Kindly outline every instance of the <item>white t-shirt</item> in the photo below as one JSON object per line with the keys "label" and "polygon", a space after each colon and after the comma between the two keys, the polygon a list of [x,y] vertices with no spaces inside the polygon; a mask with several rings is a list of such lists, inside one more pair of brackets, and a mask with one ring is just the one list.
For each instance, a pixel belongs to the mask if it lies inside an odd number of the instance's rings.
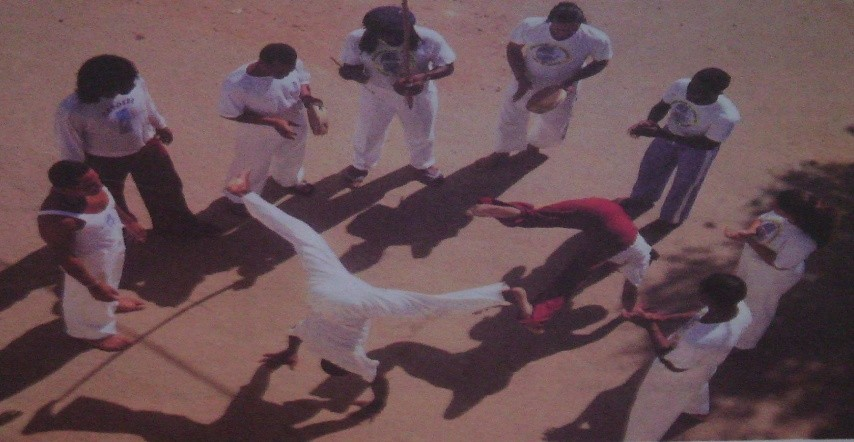
{"label": "white t-shirt", "polygon": [[137,153],[155,134],[155,128],[166,128],[166,120],[158,111],[148,92],[145,81],[138,76],[132,89],[127,95],[118,95],[112,98],[103,98],[95,103],[82,103],[75,92],[60,103],[55,120],[55,130],[62,159],[80,161],[85,160],[85,153],[106,157],[120,157]]}
{"label": "white t-shirt", "polygon": [[731,133],[735,125],[741,118],[737,108],[728,98],[721,94],[715,103],[707,105],[698,105],[687,100],[686,93],[690,78],[683,78],[675,82],[663,95],[662,101],[671,105],[669,116],[665,127],[674,134],[682,136],[695,136],[702,135],[709,139],[720,143],[724,141]]}
{"label": "white t-shirt", "polygon": [[707,313],[708,308],[703,308],[686,324],[676,333],[678,339],[675,347],[663,357],[679,369],[690,369],[701,366],[716,367],[725,360],[743,332],[752,320],[752,314],[744,301],[737,303],[738,312],[734,318],[726,322],[713,324],[700,323],[700,318]]}
{"label": "white t-shirt", "polygon": [[805,269],[805,261],[811,253],[817,249],[817,245],[814,240],[784,217],[772,210],[759,216],[760,224],[757,229],[756,238],[758,242],[777,253],[774,263],[775,267],[782,270],[789,270],[799,273],[803,273]]}
{"label": "white t-shirt", "polygon": [[609,60],[613,57],[612,45],[608,36],[600,30],[586,24],[581,24],[578,30],[570,37],[561,41],[555,40],[549,32],[550,24],[545,17],[530,17],[521,21],[511,33],[510,41],[517,44],[524,45],[523,52],[525,59],[526,68],[530,75],[530,79],[535,86],[545,86],[559,83],[564,81],[581,69],[588,58],[598,61]]}
{"label": "white t-shirt", "polygon": [[273,77],[259,77],[248,75],[247,69],[251,63],[245,64],[227,76],[222,86],[219,104],[219,115],[228,118],[235,118],[250,110],[262,116],[275,116],[286,117],[300,112],[304,107],[300,98],[301,85],[309,83],[310,75],[301,60],[297,59],[294,70],[282,79],[277,79]]}
{"label": "white t-shirt", "polygon": [[[380,40],[375,50],[371,53],[362,52],[358,46],[366,29],[362,28],[351,32],[346,38],[340,57],[343,64],[352,65],[363,65],[370,77],[366,84],[386,89],[392,89],[395,81],[403,75],[403,55],[402,46],[391,46]],[[453,63],[456,59],[456,54],[441,35],[437,32],[431,29],[418,26],[413,27],[420,38],[420,42],[416,50],[411,52],[410,69],[411,74],[421,73]]]}

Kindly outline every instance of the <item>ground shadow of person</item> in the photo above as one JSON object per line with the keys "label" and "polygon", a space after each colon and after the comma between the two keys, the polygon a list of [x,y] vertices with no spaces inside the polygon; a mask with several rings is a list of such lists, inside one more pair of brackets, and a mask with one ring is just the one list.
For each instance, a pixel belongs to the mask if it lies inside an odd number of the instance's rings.
{"label": "ground shadow of person", "polygon": [[[244,289],[252,286],[258,277],[274,269],[276,265],[294,256],[293,247],[277,235],[251,219],[235,217],[227,212],[225,198],[220,198],[200,213],[199,217],[225,227],[228,231],[222,236],[188,241],[172,238],[153,238],[150,243],[132,246],[129,250],[121,287],[135,291],[140,297],[161,306],[176,306],[186,301],[194,289],[206,276],[236,268],[240,278],[230,285],[230,289]],[[319,232],[325,231],[379,201],[388,191],[404,185],[414,178],[404,167],[369,182],[355,192],[339,193],[346,188],[346,184],[337,173],[317,182],[314,194],[309,197],[291,196],[278,205],[282,210],[306,222]],[[268,185],[262,195],[269,201],[277,201],[287,195],[281,187]]]}
{"label": "ground shadow of person", "polygon": [[[607,251],[603,252],[600,239],[595,233],[588,231],[580,231],[566,240],[547,257],[543,264],[533,269],[527,275],[525,267],[517,267],[509,271],[503,279],[510,285],[525,287],[534,302],[559,293],[570,300],[587,288],[601,281],[619,269],[616,265],[605,262],[613,253]],[[640,228],[639,232],[650,245],[655,245],[673,231],[673,226],[656,220]],[[625,294],[617,294],[625,307],[630,307],[634,299],[627,299]],[[658,258],[658,253],[653,251],[653,261]]]}
{"label": "ground shadow of person", "polygon": [[76,357],[92,348],[83,341],[71,338],[65,334],[62,320],[58,318],[35,327],[17,338],[0,350],[0,402],[12,396],[45,378]]}
{"label": "ground shadow of person", "polygon": [[184,416],[156,411],[134,410],[119,404],[95,398],[81,397],[75,399],[59,411],[53,411],[57,401],[50,401],[38,410],[21,433],[27,435],[55,431],[79,431],[109,434],[133,434],[150,441],[180,440],[187,441],[285,440],[290,441],[305,441],[353,427],[373,416],[360,410],[352,412],[337,420],[314,423],[299,429],[297,425],[314,417],[324,409],[338,414],[345,412],[361,392],[360,387],[349,380],[329,378],[311,392],[317,399],[299,399],[278,404],[263,400],[273,370],[262,364],[256,371],[249,383],[240,389],[220,418],[208,424],[198,422]]}
{"label": "ground shadow of person", "polygon": [[46,247],[42,247],[26,256],[12,265],[7,266],[0,271],[0,311],[5,310],[26,297],[33,290],[58,284],[62,279],[62,272],[53,253]]}
{"label": "ground shadow of person", "polygon": [[531,334],[515,322],[511,309],[504,309],[499,314],[485,318],[472,328],[470,335],[481,343],[476,347],[462,352],[453,353],[418,342],[398,342],[370,352],[369,356],[380,361],[380,373],[386,373],[394,367],[401,367],[408,375],[424,380],[432,385],[452,391],[452,398],[444,413],[444,419],[454,419],[461,416],[476,406],[487,397],[506,388],[515,373],[530,363],[557,353],[581,347],[604,337],[622,322],[622,318],[618,317],[601,325],[587,334],[577,334],[572,331],[600,322],[608,314],[602,306],[585,306],[569,312],[556,321],[556,327],[542,335]]}
{"label": "ground shadow of person", "polygon": [[530,172],[542,164],[548,157],[538,153],[529,153],[506,167],[486,171],[472,164],[462,168],[447,176],[442,185],[425,187],[404,198],[396,208],[383,205],[376,205],[358,215],[347,227],[347,232],[364,240],[353,246],[341,257],[343,264],[354,273],[367,269],[378,262],[387,248],[398,245],[410,246],[413,258],[425,258],[444,240],[455,236],[473,220],[465,211],[477,202],[478,197],[484,196],[497,197]]}
{"label": "ground shadow of person", "polygon": [[625,432],[625,427],[638,389],[648,369],[649,363],[639,369],[622,384],[598,394],[574,421],[561,427],[548,429],[544,432],[542,440],[549,441],[613,441],[622,440]]}

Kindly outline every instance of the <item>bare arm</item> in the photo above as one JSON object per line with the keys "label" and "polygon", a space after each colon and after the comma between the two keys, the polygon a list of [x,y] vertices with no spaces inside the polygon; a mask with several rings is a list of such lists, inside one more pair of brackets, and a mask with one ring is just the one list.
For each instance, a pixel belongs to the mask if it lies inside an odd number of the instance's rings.
{"label": "bare arm", "polygon": [[720,146],[721,143],[710,139],[703,135],[689,136],[685,136],[674,134],[665,128],[660,127],[658,123],[666,116],[669,111],[671,106],[663,101],[659,101],[650,111],[646,119],[636,124],[629,129],[629,134],[635,137],[641,136],[646,137],[662,138],[668,140],[673,141],[703,150],[710,150]]}
{"label": "bare arm", "polygon": [[141,243],[146,241],[147,237],[147,231],[139,223],[135,217],[116,205],[115,208],[120,219],[125,228],[134,240]]}
{"label": "bare arm", "polygon": [[509,42],[506,47],[506,57],[512,72],[518,83],[517,91],[513,97],[513,101],[517,101],[530,90],[532,86],[532,82],[528,77],[528,73],[525,64],[524,56],[522,52],[524,45],[511,42]]}
{"label": "bare arm", "polygon": [[100,301],[106,302],[117,300],[119,295],[117,290],[106,283],[98,279],[89,272],[81,259],[74,254],[72,249],[75,233],[83,225],[81,221],[74,218],[55,215],[40,215],[38,219],[38,226],[40,235],[56,258],[59,264],[67,274],[89,289],[91,296]]}
{"label": "bare arm", "polygon": [[295,139],[297,134],[293,127],[298,125],[297,124],[282,118],[271,116],[263,116],[251,110],[245,110],[242,114],[236,117],[223,117],[230,120],[244,123],[268,126],[273,127],[282,137],[289,139]]}
{"label": "bare arm", "polygon": [[313,96],[311,90],[310,85],[306,83],[301,85],[300,94],[300,98],[303,103],[306,107],[310,106],[313,102],[321,102],[323,101]]}
{"label": "bare arm", "polygon": [[414,85],[423,84],[430,80],[434,80],[446,77],[450,75],[454,72],[454,64],[451,63],[446,65],[440,66],[426,72],[411,75],[406,79],[402,79],[410,84]]}
{"label": "bare arm", "polygon": [[370,77],[368,73],[365,70],[363,64],[356,65],[344,64],[339,67],[339,76],[346,80],[350,80],[358,82],[363,84],[367,82]]}
{"label": "bare arm", "polygon": [[727,238],[739,241],[743,241],[757,253],[763,261],[772,266],[775,266],[775,262],[777,257],[777,253],[771,249],[757,241],[755,237],[757,229],[762,222],[757,218],[746,229],[738,230],[732,230],[728,228],[724,228],[724,234]]}
{"label": "bare arm", "polygon": [[609,60],[597,60],[589,63],[583,67],[574,75],[565,80],[561,85],[564,89],[568,89],[574,85],[577,81],[588,78],[601,72],[608,64]]}
{"label": "bare arm", "polygon": [[710,150],[716,148],[721,145],[721,143],[710,139],[702,135],[692,136],[685,136],[673,134],[665,128],[659,128],[654,137],[662,138],[673,141],[696,148],[704,150]]}
{"label": "bare arm", "polygon": [[759,243],[754,237],[748,237],[745,242],[749,246],[758,254],[763,261],[769,265],[776,267],[775,263],[777,256],[777,252],[776,252],[764,245]]}
{"label": "bare arm", "polygon": [[647,329],[656,349],[659,354],[665,354],[671,350],[675,346],[675,342],[666,337],[661,330],[658,322],[652,321]]}

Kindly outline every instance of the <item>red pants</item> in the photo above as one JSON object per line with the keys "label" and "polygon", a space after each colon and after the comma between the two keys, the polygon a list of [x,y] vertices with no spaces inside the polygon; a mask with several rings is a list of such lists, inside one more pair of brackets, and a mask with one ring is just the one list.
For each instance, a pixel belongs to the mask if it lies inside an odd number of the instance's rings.
{"label": "red pants", "polygon": [[98,173],[102,181],[112,194],[118,206],[133,216],[127,205],[124,195],[124,183],[129,173],[133,179],[148,211],[155,230],[176,231],[196,223],[195,217],[188,207],[183,194],[183,186],[169,155],[161,141],[155,138],[151,140],[137,153],[121,157],[104,157],[86,154],[86,163]]}
{"label": "red pants", "polygon": [[593,270],[614,254],[612,248],[597,249],[594,247],[585,247],[586,250],[579,251],[568,265],[563,269],[549,289],[540,295],[534,304],[532,315],[526,322],[541,325],[548,321],[579,291],[585,287],[585,282],[591,275]]}

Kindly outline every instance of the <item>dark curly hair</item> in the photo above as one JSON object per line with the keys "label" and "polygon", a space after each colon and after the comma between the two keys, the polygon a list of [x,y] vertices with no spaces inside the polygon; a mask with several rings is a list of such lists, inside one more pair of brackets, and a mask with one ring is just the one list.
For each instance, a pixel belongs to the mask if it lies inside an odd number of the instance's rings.
{"label": "dark curly hair", "polygon": [[289,63],[291,64],[296,63],[297,58],[298,58],[296,50],[290,45],[283,43],[270,43],[262,48],[259,54],[259,60],[265,63]]}
{"label": "dark curly hair", "polygon": [[[366,13],[363,19],[362,23],[365,28],[365,32],[360,40],[358,47],[362,52],[371,53],[375,50],[378,44],[380,36],[384,31],[403,32],[404,28],[403,11],[401,7],[395,6],[381,6],[373,9]],[[414,26],[416,20],[414,14],[409,12],[408,17],[408,21],[411,28],[410,49],[416,50],[421,40],[415,31]]]}
{"label": "dark curly hair", "polygon": [[829,242],[836,223],[836,212],[834,208],[824,205],[816,195],[808,191],[797,189],[790,189],[779,192],[776,197],[776,205],[783,212],[791,217],[793,223],[816,242],[817,246],[822,246]]}
{"label": "dark curly hair", "polygon": [[587,23],[587,20],[581,8],[573,2],[561,2],[552,8],[547,17],[547,22],[568,23]]}
{"label": "dark curly hair", "polygon": [[723,273],[715,273],[702,280],[699,284],[700,291],[707,296],[716,304],[722,307],[728,307],[736,304],[745,298],[747,289],[746,284],[742,279],[735,275]]}
{"label": "dark curly hair", "polygon": [[91,167],[82,162],[67,160],[62,160],[53,164],[48,171],[48,177],[50,182],[55,188],[66,189],[74,187],[79,184],[81,177],[87,173]]}
{"label": "dark curly hair", "polygon": [[731,80],[731,76],[724,70],[716,67],[708,67],[699,71],[693,75],[692,80],[697,81],[706,85],[712,90],[718,93],[722,93],[730,84]]}
{"label": "dark curly hair", "polygon": [[77,75],[76,94],[83,103],[94,103],[105,97],[109,98],[126,91],[131,87],[138,76],[138,71],[132,62],[120,56],[105,54],[88,59],[79,69]]}

